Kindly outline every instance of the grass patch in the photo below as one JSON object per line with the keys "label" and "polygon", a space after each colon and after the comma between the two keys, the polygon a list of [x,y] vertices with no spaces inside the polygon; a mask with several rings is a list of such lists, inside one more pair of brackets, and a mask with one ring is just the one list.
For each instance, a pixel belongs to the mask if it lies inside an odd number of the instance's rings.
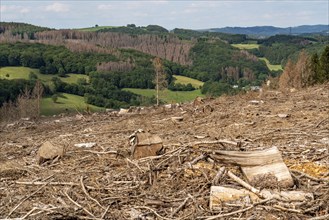
{"label": "grass patch", "polygon": [[[32,73],[36,74],[38,78],[39,79],[43,82],[45,83],[49,83],[54,76],[58,76],[59,75],[47,74],[41,74],[39,70],[27,67],[4,67],[0,68],[0,79],[9,79],[7,80],[16,79],[24,79],[28,80],[29,78],[29,74]],[[67,74],[66,73],[67,77],[59,77],[62,81],[68,83],[73,84],[71,83],[76,83],[79,78],[83,78],[87,80],[88,82],[89,78],[87,75],[79,74]]]}
{"label": "grass patch", "polygon": [[280,65],[274,65],[270,64],[269,60],[266,58],[259,58],[259,60],[261,60],[265,61],[268,68],[272,71],[272,70],[274,71],[283,70],[282,66]]}
{"label": "grass patch", "polygon": [[64,93],[58,93],[58,98],[56,103],[55,104],[51,98],[52,97],[46,97],[41,100],[41,114],[47,116],[59,114],[64,112],[68,112],[70,113],[75,112],[78,110],[79,112],[83,112],[87,110],[88,109],[91,111],[95,112],[96,111],[101,111],[105,109],[100,107],[99,107],[85,103],[84,98],[85,97]]}
{"label": "grass patch", "polygon": [[[204,95],[202,94],[200,89],[192,91],[171,91],[167,89],[163,91],[162,91],[160,95],[160,99],[163,101],[167,103],[181,103],[188,102],[193,100],[198,96],[204,97]],[[156,91],[153,89],[141,89],[129,88],[125,88],[124,91],[129,91],[133,93],[148,97],[156,96]]]}
{"label": "grass patch", "polygon": [[237,48],[240,49],[247,49],[245,50],[252,49],[257,49],[259,48],[259,44],[231,44],[232,46]]}
{"label": "grass patch", "polygon": [[203,86],[204,82],[191,78],[183,76],[178,75],[174,75],[172,76],[176,79],[175,83],[180,83],[184,85],[189,84],[187,83],[191,83],[193,87],[198,88],[200,88],[200,86]]}
{"label": "grass patch", "polygon": [[70,73],[65,75],[67,75],[67,77],[59,77],[62,81],[70,84],[77,83],[78,79],[83,78],[84,80],[85,78],[87,82],[89,81],[89,77],[86,75],[80,74],[76,74]]}
{"label": "grass patch", "polygon": [[83,28],[75,29],[73,30],[82,31],[93,32],[98,31],[104,29],[112,28],[116,28],[116,26],[100,26],[96,27],[91,27]]}

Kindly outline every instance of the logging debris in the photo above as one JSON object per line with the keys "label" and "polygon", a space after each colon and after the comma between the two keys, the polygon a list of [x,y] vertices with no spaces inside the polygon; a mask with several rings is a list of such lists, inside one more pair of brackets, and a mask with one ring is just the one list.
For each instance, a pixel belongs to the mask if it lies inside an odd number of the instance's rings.
{"label": "logging debris", "polygon": [[[258,100],[260,93],[254,92],[231,97],[227,96],[195,103],[201,111],[206,104],[213,108],[212,112],[195,111],[193,103],[185,104],[173,109],[146,107],[139,111],[131,109],[132,113],[125,112],[121,115],[112,112],[96,113],[77,117],[66,115],[50,118],[42,118],[36,122],[20,120],[9,124],[0,124],[0,218],[9,219],[15,218],[24,219],[239,219],[327,219],[329,214],[329,186],[328,182],[329,124],[328,116],[329,84],[287,94],[269,90],[262,93],[262,101],[253,104],[248,101]],[[225,163],[216,157],[217,153],[230,151],[245,152],[263,151],[275,147],[281,152],[283,161],[288,168],[293,180],[293,186],[273,184],[278,178],[271,174],[261,175],[250,181],[241,170],[242,165]],[[162,141],[162,150],[151,156],[135,158],[131,155],[131,145],[127,140],[132,133],[141,128],[150,135],[156,134]],[[210,209],[210,191],[215,186],[247,192],[254,191],[259,200],[254,201],[243,198],[237,201],[222,202],[218,209]],[[48,140],[54,145],[65,147],[65,154],[59,159],[39,166],[37,156],[39,147]],[[98,143],[91,149],[73,147],[74,143]],[[176,124],[171,121],[171,117],[182,115],[184,111],[184,120]],[[284,112],[291,117],[281,118],[276,115]],[[267,191],[276,196],[268,196]]]}

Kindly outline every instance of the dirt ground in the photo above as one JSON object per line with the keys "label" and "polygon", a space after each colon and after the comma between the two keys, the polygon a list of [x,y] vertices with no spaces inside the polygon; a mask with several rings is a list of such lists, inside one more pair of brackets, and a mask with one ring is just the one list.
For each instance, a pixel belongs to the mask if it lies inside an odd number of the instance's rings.
{"label": "dirt ground", "polygon": [[[251,92],[241,95],[208,100],[196,106],[185,104],[175,108],[147,108],[122,115],[114,113],[104,113],[42,118],[38,121],[22,120],[0,126],[0,218],[39,219],[269,219],[327,219],[329,211],[329,84],[300,91],[292,91],[285,93],[275,91]],[[214,211],[209,208],[210,188],[217,171],[224,164],[211,158],[211,151],[217,149],[244,151],[266,149],[274,146],[278,147],[293,177],[294,187],[280,190],[299,190],[313,193],[314,199],[300,202],[279,201],[274,199],[259,204],[247,205],[223,205],[222,209]],[[163,139],[164,151],[162,155],[135,160],[130,157],[129,135],[139,129],[158,135]],[[37,164],[37,152],[41,144],[49,140],[55,145],[65,146],[66,152],[64,156],[56,160],[41,165]],[[219,184],[239,189],[244,188],[227,176],[223,176]],[[224,166],[234,174],[245,179],[237,166]],[[89,148],[77,148],[74,144],[95,142],[96,146]],[[224,143],[208,144],[217,140],[228,140],[239,144],[233,145]],[[174,116],[183,116],[183,122],[171,121]],[[191,165],[191,161],[201,155],[205,155],[201,160]],[[194,144],[201,141],[205,144]]]}

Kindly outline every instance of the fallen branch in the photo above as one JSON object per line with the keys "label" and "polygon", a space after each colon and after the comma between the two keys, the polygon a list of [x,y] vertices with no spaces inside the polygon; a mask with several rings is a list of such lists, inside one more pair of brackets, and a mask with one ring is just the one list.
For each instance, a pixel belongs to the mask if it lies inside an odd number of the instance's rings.
{"label": "fallen branch", "polygon": [[329,117],[327,118],[326,118],[322,120],[318,123],[316,123],[318,124],[314,127],[317,128],[325,121],[329,119]]}
{"label": "fallen branch", "polygon": [[118,154],[118,152],[116,151],[109,151],[101,152],[90,150],[84,150],[84,152],[88,152],[96,154]]}
{"label": "fallen branch", "polygon": [[218,219],[221,218],[226,217],[237,214],[245,212],[253,208],[258,205],[263,204],[273,199],[271,198],[267,198],[269,199],[266,199],[254,204],[251,206],[243,209],[228,213],[224,214],[219,214],[214,216],[208,217],[205,219],[208,220]]}
{"label": "fallen branch", "polygon": [[33,208],[25,215],[21,218],[19,219],[23,220],[27,218],[29,216],[36,210],[39,209],[35,207]]}
{"label": "fallen branch", "polygon": [[105,208],[97,201],[99,200],[97,200],[90,196],[90,195],[87,191],[84,184],[83,183],[83,178],[81,175],[80,182],[81,186],[83,191],[87,197],[93,201],[99,206],[103,209],[105,210]]}
{"label": "fallen branch", "polygon": [[78,207],[82,209],[88,214],[94,218],[96,218],[94,215],[85,208],[76,202],[65,192],[64,191],[65,196],[74,204]]}
{"label": "fallen branch", "polygon": [[261,191],[248,184],[248,183],[244,181],[235,175],[230,171],[229,172],[228,170],[227,175],[236,182],[238,183],[250,191],[254,193],[261,198],[264,198],[264,195],[262,195]]}
{"label": "fallen branch", "polygon": [[[27,185],[45,185],[45,184],[54,186],[58,185],[56,186],[78,186],[81,184],[70,182],[51,182],[47,183],[49,182],[40,181],[30,182],[17,181],[14,183],[18,184]],[[90,186],[85,186],[86,188],[91,189],[99,189],[91,186]]]}
{"label": "fallen branch", "polygon": [[308,219],[311,220],[324,220],[329,218],[329,214],[327,214],[325,215],[312,218]]}
{"label": "fallen branch", "polygon": [[187,144],[190,146],[196,146],[206,144],[229,144],[235,146],[239,145],[238,144],[237,142],[226,140],[217,140],[215,141],[204,141],[194,142]]}
{"label": "fallen branch", "polygon": [[106,210],[104,212],[101,217],[101,219],[104,219],[106,214],[108,211],[110,207],[111,206],[107,206]]}
{"label": "fallen branch", "polygon": [[6,218],[10,218],[9,217],[22,203],[34,195],[42,189],[48,184],[50,183],[48,182],[44,182],[41,187],[31,194],[25,198],[18,204],[14,207],[6,217]]}
{"label": "fallen branch", "polygon": [[215,186],[218,185],[221,178],[223,178],[224,174],[226,170],[226,167],[221,167],[218,171],[214,178],[212,182],[212,186],[213,185]]}
{"label": "fallen branch", "polygon": [[190,198],[191,197],[187,197],[183,202],[182,204],[181,202],[181,205],[171,213],[171,217],[172,217],[182,209]]}
{"label": "fallen branch", "polygon": [[291,172],[293,172],[297,173],[301,175],[300,177],[305,177],[317,182],[324,182],[329,181],[329,178],[317,178],[309,175],[303,172],[296,170],[291,170]]}
{"label": "fallen branch", "polygon": [[298,213],[302,213],[302,211],[301,210],[291,209],[286,208],[278,205],[274,205],[273,208],[278,209],[282,211],[291,212]]}
{"label": "fallen branch", "polygon": [[147,209],[155,214],[158,218],[166,220],[173,220],[171,218],[167,218],[160,215],[154,210],[148,207],[144,206],[138,206],[133,208],[139,209],[137,208],[142,209]]}
{"label": "fallen branch", "polygon": [[205,154],[201,154],[201,155],[197,157],[192,161],[188,164],[193,165],[195,164],[199,161],[204,159],[208,156]]}

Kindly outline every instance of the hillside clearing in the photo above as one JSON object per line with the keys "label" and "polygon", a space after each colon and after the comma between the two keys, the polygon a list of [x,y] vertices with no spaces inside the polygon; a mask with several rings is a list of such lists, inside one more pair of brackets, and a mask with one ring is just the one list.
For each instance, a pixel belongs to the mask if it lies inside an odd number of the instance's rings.
{"label": "hillside clearing", "polygon": [[[0,183],[0,219],[132,219],[139,215],[146,219],[319,219],[327,219],[329,190],[328,181],[329,165],[328,161],[329,127],[328,110],[329,84],[300,91],[282,93],[278,91],[264,90],[261,95],[255,92],[206,100],[196,107],[189,104],[182,105],[178,108],[166,109],[161,106],[133,110],[129,113],[120,115],[110,113],[86,114],[82,117],[68,116],[49,117],[34,121],[21,120],[1,126]],[[283,160],[295,180],[293,187],[282,187],[277,184],[277,179],[270,174],[260,174],[260,178],[253,182],[245,178],[239,166],[225,163],[220,152],[227,151],[238,151],[243,154],[247,152],[275,147],[281,152]],[[210,191],[223,167],[225,168],[218,185],[246,191],[231,174],[239,177],[257,190],[294,193],[296,201],[291,201],[284,196],[277,198],[270,197],[264,192],[265,199],[259,199],[264,205],[252,202],[248,194],[236,196],[226,194],[231,201],[218,203],[222,209],[215,212],[210,209]],[[129,144],[131,134],[142,130],[160,137],[164,146],[159,155],[136,159],[131,156],[134,150]],[[40,165],[38,159],[40,146],[46,142],[51,143],[55,149],[62,149],[63,154]],[[78,147],[81,143],[95,143],[92,148]],[[301,199],[299,194],[306,191],[309,196]],[[182,121],[176,122],[171,118],[181,116]],[[212,107],[213,111],[201,111],[208,106]],[[251,160],[257,163],[264,158]],[[278,117],[283,113],[290,116]],[[260,165],[265,169],[268,164]],[[250,103],[260,101],[257,105]]]}
{"label": "hillside clearing", "polygon": [[257,49],[259,48],[259,44],[231,44],[232,46],[240,49],[247,49],[245,50],[252,49]]}
{"label": "hillside clearing", "polygon": [[99,107],[85,103],[84,98],[84,97],[71,94],[63,93],[59,93],[58,95],[58,99],[56,103],[55,104],[51,98],[52,97],[46,97],[42,99],[41,104],[41,114],[46,116],[59,114],[61,113],[76,112],[93,111],[91,112],[97,111],[101,111],[105,109],[100,107]]}
{"label": "hillside clearing", "polygon": [[175,83],[179,83],[185,85],[190,83],[195,88],[200,88],[200,86],[203,86],[204,82],[191,78],[184,76],[177,75],[173,75],[173,76],[176,80],[175,79]]}
{"label": "hillside clearing", "polygon": [[80,31],[93,32],[98,31],[103,29],[116,28],[116,26],[96,26],[98,27],[93,26],[95,27],[91,27],[83,28],[76,29],[74,30]]}
{"label": "hillside clearing", "polygon": [[60,77],[58,75],[50,74],[41,74],[39,70],[27,67],[1,67],[0,70],[0,78],[2,79],[6,79],[10,80],[15,79],[24,79],[28,80],[29,78],[30,73],[32,73],[36,75],[42,82],[46,83],[50,83],[51,79],[54,77],[58,77],[64,82],[69,83],[77,83],[78,79],[81,78],[86,79],[88,82],[89,78],[87,75],[80,74],[76,74],[70,73],[65,75],[68,77]]}
{"label": "hillside clearing", "polygon": [[[167,103],[180,103],[189,102],[193,100],[198,96],[204,97],[204,95],[202,94],[200,89],[192,91],[171,91],[167,89],[161,92],[160,93],[160,99]],[[156,95],[156,91],[153,89],[142,89],[130,88],[126,88],[123,90],[129,91],[133,93],[147,97],[157,96]]]}
{"label": "hillside clearing", "polygon": [[261,60],[265,61],[268,68],[272,71],[284,70],[283,69],[281,65],[274,65],[270,64],[269,60],[268,59],[263,57],[264,58],[259,58],[259,60]]}

